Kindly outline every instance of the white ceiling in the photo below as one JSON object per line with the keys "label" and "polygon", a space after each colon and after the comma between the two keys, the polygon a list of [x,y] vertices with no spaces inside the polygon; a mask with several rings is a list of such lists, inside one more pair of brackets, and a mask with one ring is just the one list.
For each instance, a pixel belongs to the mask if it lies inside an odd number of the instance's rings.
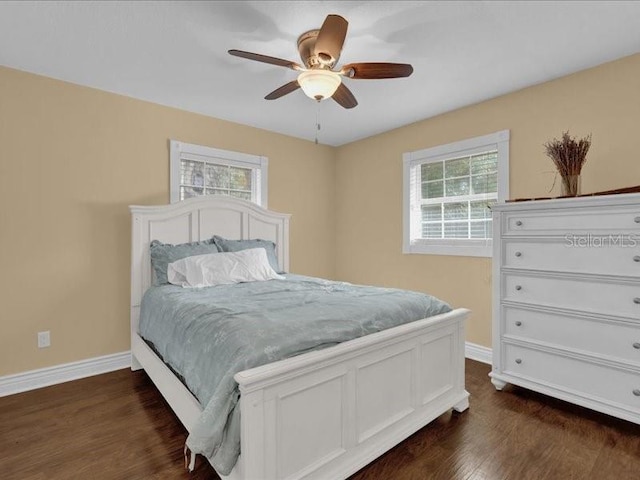
{"label": "white ceiling", "polygon": [[[524,2],[476,1],[409,1],[346,2],[332,1],[164,2],[46,2],[0,2],[0,61],[2,65],[306,139],[314,140],[317,108],[322,126],[320,143],[339,145],[596,65],[640,51],[640,1],[546,1]],[[299,34],[319,27],[328,13],[339,13],[349,21],[349,31],[339,64],[364,61],[412,63],[415,73],[407,79],[379,80],[344,80],[360,103],[355,109],[345,110],[329,99],[318,106],[299,90],[276,101],[264,101],[263,96],[296,77],[296,71],[229,56],[227,50],[235,48],[300,62],[295,45]]]}

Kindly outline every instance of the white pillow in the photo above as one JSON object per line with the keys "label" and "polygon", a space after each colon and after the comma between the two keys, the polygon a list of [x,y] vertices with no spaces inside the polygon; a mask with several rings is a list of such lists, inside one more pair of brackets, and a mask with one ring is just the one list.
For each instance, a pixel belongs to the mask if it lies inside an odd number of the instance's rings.
{"label": "white pillow", "polygon": [[228,252],[190,256],[169,264],[167,269],[168,281],[172,284],[187,287],[201,287],[257,281],[263,281],[273,279],[285,279],[276,273],[270,265],[264,247],[233,252]]}

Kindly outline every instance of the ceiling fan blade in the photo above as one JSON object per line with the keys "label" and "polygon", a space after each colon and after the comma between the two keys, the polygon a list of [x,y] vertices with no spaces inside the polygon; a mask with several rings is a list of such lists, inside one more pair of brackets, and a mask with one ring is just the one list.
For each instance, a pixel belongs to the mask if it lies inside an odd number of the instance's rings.
{"label": "ceiling fan blade", "polygon": [[294,91],[301,87],[300,86],[297,80],[294,80],[278,88],[264,97],[266,98],[264,99],[271,100],[277,99]]}
{"label": "ceiling fan blade", "polygon": [[332,98],[343,107],[348,109],[353,108],[358,105],[358,103],[351,91],[348,89],[344,83],[341,83],[334,94],[333,94]]}
{"label": "ceiling fan blade", "polygon": [[339,57],[346,37],[348,26],[347,20],[338,15],[332,14],[327,16],[318,34],[314,49],[314,53],[319,56],[321,60],[328,62],[332,61],[336,63]]}
{"label": "ceiling fan blade", "polygon": [[409,64],[387,63],[351,63],[343,66],[340,72],[341,74],[354,79],[384,79],[406,77],[410,76],[413,72],[413,67]]}
{"label": "ceiling fan blade", "polygon": [[295,70],[302,70],[301,66],[295,62],[278,58],[244,51],[232,49],[227,52],[234,56],[265,63],[286,67]]}

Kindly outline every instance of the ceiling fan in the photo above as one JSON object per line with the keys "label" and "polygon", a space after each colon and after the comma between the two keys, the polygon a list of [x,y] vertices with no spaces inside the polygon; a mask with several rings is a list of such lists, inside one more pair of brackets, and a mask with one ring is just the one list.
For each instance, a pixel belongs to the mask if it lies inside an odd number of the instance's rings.
{"label": "ceiling fan", "polygon": [[266,96],[266,100],[274,100],[301,88],[307,96],[318,101],[331,97],[344,108],[354,108],[358,103],[353,94],[342,81],[342,77],[357,79],[387,79],[411,76],[413,68],[410,64],[388,63],[351,63],[343,66],[337,71],[333,70],[340,56],[347,32],[348,22],[340,15],[330,14],[326,18],[320,29],[311,30],[304,33],[298,38],[297,45],[304,66],[295,62],[273,57],[234,49],[227,52],[231,55],[274,65],[285,67],[301,72],[296,79],[278,88]]}

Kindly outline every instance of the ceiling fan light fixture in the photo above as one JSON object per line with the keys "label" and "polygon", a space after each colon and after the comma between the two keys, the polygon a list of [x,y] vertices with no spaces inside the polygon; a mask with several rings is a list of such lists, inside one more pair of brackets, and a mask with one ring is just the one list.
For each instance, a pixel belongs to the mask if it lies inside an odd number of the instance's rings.
{"label": "ceiling fan light fixture", "polygon": [[304,92],[307,96],[318,101],[323,99],[330,98],[341,84],[341,78],[339,74],[328,70],[310,70],[301,73],[298,77],[297,81]]}
{"label": "ceiling fan light fixture", "polygon": [[265,96],[265,100],[276,100],[301,88],[308,97],[319,102],[324,99],[331,98],[346,110],[357,106],[358,102],[347,86],[342,81],[342,77],[354,79],[387,79],[407,77],[413,73],[413,67],[409,64],[382,62],[361,62],[344,65],[338,72],[333,70],[340,56],[346,37],[349,22],[338,14],[328,14],[320,29],[309,30],[298,37],[297,46],[303,65],[275,57],[234,49],[228,51],[229,55],[287,68],[299,72],[297,79],[286,83]]}

